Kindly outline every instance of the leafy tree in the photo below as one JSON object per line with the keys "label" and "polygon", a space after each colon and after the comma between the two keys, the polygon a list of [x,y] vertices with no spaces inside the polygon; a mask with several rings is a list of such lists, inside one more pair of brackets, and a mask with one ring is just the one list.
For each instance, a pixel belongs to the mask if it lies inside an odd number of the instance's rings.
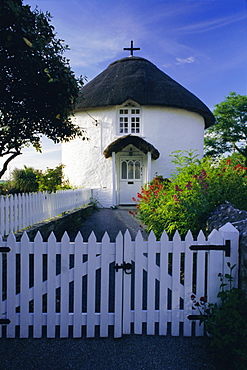
{"label": "leafy tree", "polygon": [[68,47],[61,39],[57,39],[53,27],[50,23],[51,17],[49,13],[43,13],[36,8],[33,12],[29,5],[23,5],[22,0],[0,0],[0,70],[1,74],[0,95],[0,157],[4,157],[4,164],[0,172],[0,178],[5,172],[10,161],[20,154],[24,146],[32,145],[41,152],[41,145],[40,141],[41,135],[45,135],[56,143],[69,140],[78,135],[83,137],[83,131],[72,123],[70,116],[72,111],[82,83],[82,79],[76,79],[69,65],[69,61],[62,55]]}
{"label": "leafy tree", "polygon": [[215,106],[214,114],[216,118],[216,124],[207,129],[205,137],[205,155],[218,156],[227,152],[231,153],[236,152],[240,153],[245,159],[245,165],[247,165],[247,96],[236,94],[235,92],[231,92],[224,101]]}
{"label": "leafy tree", "polygon": [[68,184],[63,182],[63,165],[59,165],[53,169],[48,167],[45,173],[39,172],[37,175],[37,181],[39,185],[38,191],[42,191],[55,192],[57,191],[55,190],[66,189],[70,188]]}
{"label": "leafy tree", "polygon": [[36,176],[37,172],[34,168],[30,167],[28,167],[24,165],[24,169],[20,169],[16,168],[12,171],[11,178],[11,185],[14,190],[14,191],[27,193],[25,192],[34,192],[38,190],[38,184]]}

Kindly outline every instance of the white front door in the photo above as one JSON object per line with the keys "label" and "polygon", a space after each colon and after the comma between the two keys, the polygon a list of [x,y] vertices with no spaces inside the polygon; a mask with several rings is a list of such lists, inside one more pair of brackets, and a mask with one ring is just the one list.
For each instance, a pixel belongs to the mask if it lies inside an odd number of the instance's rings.
{"label": "white front door", "polygon": [[120,157],[119,174],[119,204],[133,204],[136,202],[131,198],[137,198],[137,193],[141,191],[142,184],[142,171],[143,163],[141,157]]}

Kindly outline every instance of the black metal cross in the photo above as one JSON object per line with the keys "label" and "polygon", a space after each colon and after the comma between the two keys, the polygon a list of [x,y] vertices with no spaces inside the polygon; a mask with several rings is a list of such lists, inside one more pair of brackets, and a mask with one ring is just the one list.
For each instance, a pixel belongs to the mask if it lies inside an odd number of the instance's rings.
{"label": "black metal cross", "polygon": [[140,48],[134,48],[133,45],[133,41],[131,41],[131,47],[129,48],[123,48],[123,50],[129,50],[130,52],[130,56],[133,56],[133,51],[136,50],[140,50]]}

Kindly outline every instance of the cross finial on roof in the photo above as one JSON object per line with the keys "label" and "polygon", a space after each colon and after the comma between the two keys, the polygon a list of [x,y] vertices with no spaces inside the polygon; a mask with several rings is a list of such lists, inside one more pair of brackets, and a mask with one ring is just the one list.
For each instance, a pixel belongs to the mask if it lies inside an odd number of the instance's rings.
{"label": "cross finial on roof", "polygon": [[134,48],[133,46],[133,42],[131,39],[131,47],[129,48],[123,48],[123,50],[129,50],[130,52],[130,56],[133,56],[133,51],[136,50],[140,50],[140,48]]}

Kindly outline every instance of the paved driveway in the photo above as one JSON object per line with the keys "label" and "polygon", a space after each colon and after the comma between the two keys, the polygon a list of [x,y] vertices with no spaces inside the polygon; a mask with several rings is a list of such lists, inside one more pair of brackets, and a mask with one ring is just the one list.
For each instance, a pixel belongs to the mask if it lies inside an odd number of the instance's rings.
{"label": "paved driveway", "polygon": [[128,229],[133,240],[136,236],[137,232],[140,230],[144,238],[146,239],[148,235],[145,231],[141,222],[137,217],[133,216],[136,210],[122,209],[100,209],[98,210],[94,210],[92,214],[88,217],[79,229],[85,241],[87,241],[92,231],[96,234],[97,241],[101,241],[101,240],[106,230],[109,236],[111,241],[115,241],[115,238],[120,230],[123,234]]}

